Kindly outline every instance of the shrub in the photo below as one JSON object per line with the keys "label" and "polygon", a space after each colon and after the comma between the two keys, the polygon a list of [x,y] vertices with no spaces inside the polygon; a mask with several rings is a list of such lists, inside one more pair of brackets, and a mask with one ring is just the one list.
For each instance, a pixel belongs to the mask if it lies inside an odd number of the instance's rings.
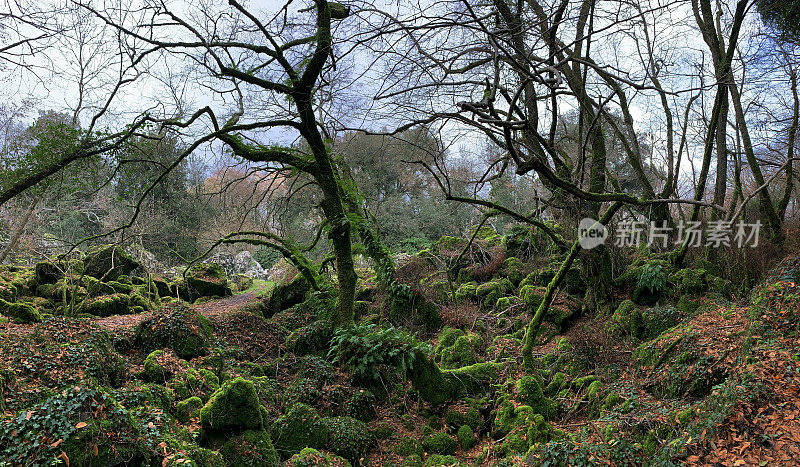
{"label": "shrub", "polygon": [[633,292],[632,297],[635,302],[642,304],[652,304],[656,302],[660,296],[667,289],[667,277],[662,266],[656,263],[647,263],[639,269],[637,277],[637,285]]}
{"label": "shrub", "polygon": [[[17,465],[51,465],[63,451],[74,465],[116,465],[125,463],[138,464],[147,464],[148,456],[147,451],[141,443],[141,434],[133,418],[116,400],[103,390],[85,387],[81,388],[75,387],[62,392],[0,424],[0,464]],[[59,438],[64,442],[56,444]]]}
{"label": "shrub", "polygon": [[345,402],[343,411],[345,415],[352,417],[365,422],[370,422],[375,418],[376,414],[375,410],[376,402],[375,396],[369,390],[358,390],[350,396],[346,402]]}
{"label": "shrub", "polygon": [[337,332],[331,342],[331,347],[328,356],[333,358],[333,362],[350,370],[358,377],[365,381],[376,383],[392,372],[398,372],[403,378],[413,366],[418,352],[425,354],[430,353],[430,347],[425,343],[421,342],[408,333],[393,327],[381,328],[371,324],[365,324],[342,329]]}

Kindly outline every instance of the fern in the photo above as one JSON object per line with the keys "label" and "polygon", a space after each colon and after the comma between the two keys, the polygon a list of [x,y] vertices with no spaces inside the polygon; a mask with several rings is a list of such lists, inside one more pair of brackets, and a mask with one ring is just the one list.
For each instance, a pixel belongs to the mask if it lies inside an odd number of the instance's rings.
{"label": "fern", "polygon": [[407,372],[413,368],[414,361],[419,354],[427,355],[432,351],[427,343],[421,342],[409,333],[393,327],[381,328],[371,324],[350,327],[339,330],[332,339],[332,345],[328,357],[333,359],[333,363],[349,369],[358,377],[364,380],[375,382],[383,380],[387,370],[391,369],[393,373],[398,373],[405,378]]}
{"label": "fern", "polygon": [[647,288],[651,293],[656,294],[665,290],[667,286],[667,277],[661,265],[655,264],[645,264],[640,270],[638,280],[638,286],[641,288]]}

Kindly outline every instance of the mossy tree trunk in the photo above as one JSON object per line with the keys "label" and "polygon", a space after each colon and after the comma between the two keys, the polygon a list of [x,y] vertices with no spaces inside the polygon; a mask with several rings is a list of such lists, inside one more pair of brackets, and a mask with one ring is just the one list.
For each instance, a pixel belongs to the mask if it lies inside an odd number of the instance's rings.
{"label": "mossy tree trunk", "polygon": [[[533,349],[535,340],[542,322],[552,302],[556,290],[560,285],[572,265],[580,250],[580,242],[581,238],[579,236],[574,242],[567,256],[562,262],[556,274],[547,286],[545,294],[534,315],[528,325],[525,336],[524,345],[522,350],[523,358],[523,365],[527,368],[533,368]],[[606,211],[598,222],[604,225],[610,221],[618,210],[622,207],[623,203],[619,202],[614,202]]]}

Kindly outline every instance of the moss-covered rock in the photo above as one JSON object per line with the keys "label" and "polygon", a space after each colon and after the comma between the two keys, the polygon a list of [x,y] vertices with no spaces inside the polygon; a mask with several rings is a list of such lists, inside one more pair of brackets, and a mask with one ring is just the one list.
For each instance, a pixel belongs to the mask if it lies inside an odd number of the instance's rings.
{"label": "moss-covered rock", "polygon": [[398,442],[392,449],[393,452],[401,456],[406,457],[412,455],[417,455],[421,457],[424,453],[422,445],[417,439],[410,437],[402,437]]}
{"label": "moss-covered rock", "polygon": [[160,360],[168,354],[163,350],[157,350],[152,352],[145,358],[143,375],[150,381],[157,382],[163,382],[169,379],[172,375],[172,371],[165,366]]}
{"label": "moss-covered rock", "polygon": [[437,358],[445,368],[459,368],[477,363],[480,349],[482,345],[482,339],[479,335],[472,333],[464,333],[461,329],[446,327],[442,332],[435,350],[435,354]]}
{"label": "moss-covered rock", "polygon": [[526,375],[517,380],[515,386],[517,394],[517,399],[525,405],[529,406],[537,413],[542,415],[547,419],[551,419],[555,414],[558,408],[557,403],[545,396],[542,388],[543,382],[540,377],[531,375]]}
{"label": "moss-covered rock", "polygon": [[6,316],[14,322],[20,324],[25,324],[38,323],[42,321],[42,318],[39,310],[30,303],[22,302],[10,303],[0,299],[0,313]]}
{"label": "moss-covered rock", "polygon": [[699,269],[685,268],[677,271],[670,276],[670,281],[675,285],[677,292],[681,295],[702,295],[707,290],[706,275],[706,269]]}
{"label": "moss-covered rock", "polygon": [[288,337],[286,343],[288,349],[294,353],[302,356],[320,353],[327,349],[333,336],[333,326],[331,322],[326,320],[318,320],[293,331]]}
{"label": "moss-covered rock", "polygon": [[303,302],[310,290],[310,286],[308,282],[302,275],[298,274],[288,284],[279,284],[274,287],[272,291],[266,308],[265,315],[268,318],[280,312]]}
{"label": "moss-covered rock", "polygon": [[219,451],[225,461],[226,465],[236,467],[245,467],[278,466],[280,463],[280,459],[273,445],[267,432],[263,430],[248,430],[228,440]]}
{"label": "moss-covered rock", "polygon": [[324,448],[328,440],[328,430],[316,410],[304,404],[295,404],[288,412],[273,423],[270,429],[270,434],[277,450],[285,459],[307,447],[318,449]]}
{"label": "moss-covered rock", "polygon": [[80,306],[80,312],[89,314],[100,317],[105,317],[115,315],[123,315],[132,313],[129,300],[129,296],[123,293],[115,293],[110,295],[106,295],[88,299]]}
{"label": "moss-covered rock", "polygon": [[125,252],[122,247],[115,245],[104,245],[91,248],[88,250],[84,259],[84,274],[106,281],[116,280],[121,276],[130,274],[141,265],[130,255]]}
{"label": "moss-covered rock", "polygon": [[[62,451],[70,460],[71,465],[85,466],[92,465],[119,465],[123,464],[146,465],[150,463],[151,457],[138,424],[131,414],[107,391],[101,388],[82,386],[67,389],[51,396],[41,403],[27,409],[16,416],[6,419],[0,433],[0,463],[11,465],[51,465]],[[50,447],[54,439],[62,439],[56,450]]]}
{"label": "moss-covered rock", "polygon": [[461,302],[468,300],[478,300],[477,289],[478,285],[477,282],[472,281],[461,284],[457,289],[455,293],[455,297],[456,301]]}
{"label": "moss-covered rock", "polygon": [[470,426],[466,425],[462,425],[457,432],[457,436],[460,445],[462,449],[466,451],[472,448],[475,444],[475,436],[473,430]]}
{"label": "moss-covered rock", "polygon": [[199,415],[199,411],[203,406],[203,400],[196,396],[194,396],[177,403],[175,410],[175,416],[178,421],[182,423],[187,423],[190,419]]}
{"label": "moss-covered rock", "polygon": [[612,334],[625,336],[636,337],[640,334],[643,324],[643,317],[642,312],[632,300],[624,300],[616,309],[610,319],[606,324],[606,330]]}
{"label": "moss-covered rock", "polygon": [[500,276],[508,279],[514,286],[518,286],[523,279],[527,276],[526,272],[526,268],[523,262],[518,258],[512,255],[505,260],[499,271]]}
{"label": "moss-covered rock", "polygon": [[350,467],[351,464],[345,459],[336,455],[322,451],[322,452],[312,448],[305,448],[290,458],[284,466],[289,467]]}
{"label": "moss-covered rock", "polygon": [[215,263],[204,263],[192,267],[186,273],[186,283],[192,300],[201,297],[219,296],[222,297],[232,295],[232,289],[224,270],[221,266]]}
{"label": "moss-covered rock", "polygon": [[506,278],[498,278],[482,284],[477,287],[475,291],[484,308],[492,308],[496,304],[498,299],[512,291],[514,287],[510,280]]}
{"label": "moss-covered rock", "polygon": [[355,418],[364,422],[369,422],[375,419],[376,413],[375,409],[376,403],[376,398],[370,391],[363,389],[353,392],[343,405],[343,411],[344,415]]}
{"label": "moss-covered rock", "polygon": [[214,393],[200,412],[200,420],[203,427],[216,431],[259,430],[264,426],[261,417],[259,398],[252,382],[239,377],[224,383],[221,388]]}
{"label": "moss-covered rock", "polygon": [[450,455],[454,454],[458,446],[458,440],[442,432],[437,432],[432,435],[424,439],[422,444],[425,451],[432,454],[437,454]]}
{"label": "moss-covered rock", "polygon": [[179,302],[165,305],[163,308],[138,324],[135,330],[135,339],[144,350],[151,350],[163,348],[171,348],[179,357],[187,359],[206,354],[211,342],[211,326],[209,320],[184,304]]}
{"label": "moss-covered rock", "polygon": [[328,434],[328,438],[325,444],[327,449],[343,457],[353,463],[358,463],[366,454],[374,442],[374,438],[371,432],[365,423],[352,417],[333,417],[331,418],[322,418],[322,424],[326,427]]}

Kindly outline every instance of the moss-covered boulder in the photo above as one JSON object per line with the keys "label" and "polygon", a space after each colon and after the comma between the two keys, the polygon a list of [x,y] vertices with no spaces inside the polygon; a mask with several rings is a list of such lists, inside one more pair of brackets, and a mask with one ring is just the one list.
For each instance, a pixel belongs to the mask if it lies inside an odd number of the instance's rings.
{"label": "moss-covered boulder", "polygon": [[374,442],[374,438],[371,432],[365,423],[352,417],[334,417],[322,419],[322,424],[325,426],[328,433],[328,438],[325,444],[327,449],[343,457],[353,463],[358,463],[364,457],[371,447]]}
{"label": "moss-covered boulder", "polygon": [[478,285],[476,281],[472,281],[461,284],[457,289],[455,293],[455,299],[459,302],[463,302],[469,300],[478,300],[477,289]]}
{"label": "moss-covered boulder", "polygon": [[479,335],[472,333],[465,333],[461,330],[456,328],[445,328],[443,331],[435,350],[435,354],[437,358],[445,368],[458,368],[474,364],[479,361],[479,355],[482,344],[482,339]]}
{"label": "moss-covered boulder", "polygon": [[4,315],[18,324],[28,324],[41,322],[42,318],[40,312],[33,304],[25,302],[20,302],[10,303],[0,299],[0,314]]}
{"label": "moss-covered boulder", "polygon": [[612,334],[622,336],[637,337],[641,332],[643,324],[643,317],[642,312],[632,300],[624,300],[617,308],[606,324],[606,330]]}
{"label": "moss-covered boulder", "polygon": [[219,451],[223,458],[227,466],[240,467],[247,467],[276,466],[280,465],[280,459],[275,449],[267,432],[263,430],[248,430],[228,440]]}
{"label": "moss-covered boulder", "polygon": [[470,449],[474,446],[476,442],[475,437],[473,430],[470,426],[466,425],[462,425],[457,432],[457,437],[460,445],[462,449],[466,451]]}
{"label": "moss-covered boulder", "polygon": [[365,389],[360,389],[350,395],[344,404],[342,410],[345,415],[365,422],[369,422],[375,419],[376,413],[376,398],[371,392]]}
{"label": "moss-covered boulder", "polygon": [[222,297],[232,295],[232,289],[224,270],[221,266],[215,263],[204,263],[192,267],[186,273],[186,285],[193,300],[200,297],[206,297],[217,296]]}
{"label": "moss-covered boulder", "polygon": [[175,416],[178,421],[182,423],[187,423],[190,419],[199,415],[199,411],[203,406],[202,399],[196,396],[192,396],[178,403],[175,409]]}
{"label": "moss-covered boulder", "polygon": [[526,271],[527,269],[525,265],[519,258],[513,256],[506,259],[498,272],[500,276],[508,279],[514,286],[518,286],[520,283],[527,275]]}
{"label": "moss-covered boulder", "polygon": [[425,438],[422,443],[424,450],[429,453],[434,454],[450,455],[454,454],[458,447],[458,440],[445,433],[437,432]]}
{"label": "moss-covered boulder", "polygon": [[482,284],[476,288],[476,293],[484,308],[492,308],[496,304],[498,299],[512,291],[514,287],[510,280],[506,278],[498,278]]}
{"label": "moss-covered boulder", "polygon": [[288,467],[350,467],[351,464],[345,459],[330,453],[311,448],[305,448],[290,458],[284,465]]}
{"label": "moss-covered boulder", "polygon": [[263,429],[263,422],[261,417],[260,402],[253,383],[240,377],[224,383],[220,389],[215,392],[200,411],[200,421],[204,428],[224,432],[228,431],[257,430]]}
{"label": "moss-covered boulder", "polygon": [[281,456],[287,458],[307,447],[318,449],[324,448],[328,440],[328,431],[327,426],[319,415],[316,410],[304,404],[298,403],[293,406],[286,414],[275,420],[270,429],[270,434],[274,444]]}
{"label": "moss-covered boulder", "polygon": [[674,284],[679,295],[701,295],[706,292],[707,287],[706,278],[706,269],[699,269],[685,268],[677,271],[670,276],[670,281]]}
{"label": "moss-covered boulder", "polygon": [[301,274],[297,274],[288,284],[277,284],[273,289],[270,295],[264,315],[268,318],[280,312],[305,301],[307,295],[311,288],[307,280]]}
{"label": "moss-covered boulder", "polygon": [[117,245],[104,245],[91,248],[88,250],[84,259],[84,274],[106,281],[116,280],[121,276],[128,275],[136,269],[140,267],[139,263],[121,247]]}
{"label": "moss-covered boulder", "polygon": [[557,403],[544,395],[543,386],[543,382],[540,377],[532,375],[525,375],[516,381],[515,386],[517,398],[522,404],[530,406],[535,412],[542,415],[547,419],[551,419],[557,411],[558,407]]}
{"label": "moss-covered boulder", "polygon": [[172,377],[173,372],[168,363],[163,360],[168,360],[168,354],[163,350],[157,350],[150,353],[145,359],[143,366],[143,374],[149,381],[156,382],[164,382]]}
{"label": "moss-covered boulder", "polygon": [[391,302],[389,313],[389,318],[392,323],[403,325],[411,324],[412,325],[423,326],[427,332],[433,332],[439,329],[442,323],[438,307],[421,294],[405,284],[395,284],[390,294]]}
{"label": "moss-covered boulder", "polygon": [[415,356],[413,366],[408,374],[414,387],[419,393],[422,399],[433,405],[439,405],[445,402],[467,395],[478,395],[488,391],[492,384],[497,383],[504,365],[500,363],[490,362],[483,362],[460,368],[444,371],[433,361],[421,353]]}
{"label": "moss-covered boulder", "polygon": [[170,348],[180,357],[186,359],[206,354],[211,343],[211,325],[207,318],[181,303],[172,303],[166,305],[160,310],[138,324],[135,330],[135,338],[140,347],[149,351],[164,348]]}
{"label": "moss-covered boulder", "polygon": [[115,294],[101,296],[87,299],[80,307],[80,312],[100,317],[105,317],[115,315],[124,315],[132,313],[129,300],[129,296],[123,293],[113,293]]}

